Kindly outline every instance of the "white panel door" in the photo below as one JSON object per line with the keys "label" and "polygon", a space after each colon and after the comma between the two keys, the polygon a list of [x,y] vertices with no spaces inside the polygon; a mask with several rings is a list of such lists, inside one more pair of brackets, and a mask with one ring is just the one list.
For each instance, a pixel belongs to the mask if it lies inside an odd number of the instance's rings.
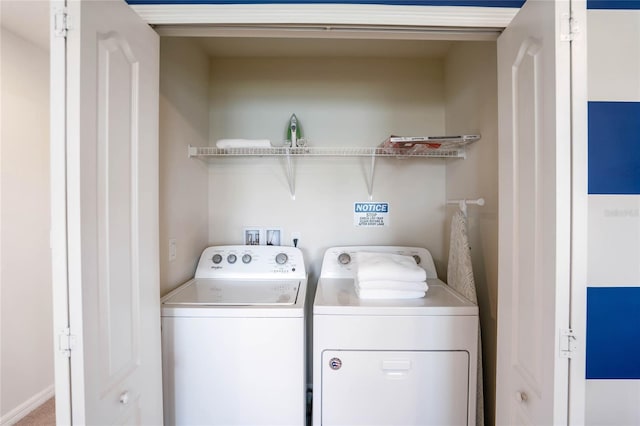
{"label": "white panel door", "polygon": [[498,40],[500,215],[499,240],[499,283],[496,423],[500,425],[547,425],[568,423],[568,360],[560,355],[561,329],[569,327],[570,286],[571,164],[571,79],[570,42],[562,40],[561,31],[568,22],[570,3],[566,1],[528,0]]}
{"label": "white panel door", "polygon": [[[66,108],[62,99],[51,107],[53,111],[66,110],[66,143],[54,145],[66,151],[66,197],[68,296],[70,334],[74,336],[75,344],[70,353],[71,423],[79,424],[162,424],[162,413],[158,246],[158,103],[159,36],[122,1],[70,1],[67,5],[69,28],[66,39],[65,79],[51,84],[66,86]],[[56,191],[53,196],[64,196],[63,191]],[[52,63],[59,64],[58,58],[52,57]],[[66,379],[57,374],[56,382]],[[61,55],[57,48],[51,55]],[[62,161],[59,156],[51,156],[57,161]]]}

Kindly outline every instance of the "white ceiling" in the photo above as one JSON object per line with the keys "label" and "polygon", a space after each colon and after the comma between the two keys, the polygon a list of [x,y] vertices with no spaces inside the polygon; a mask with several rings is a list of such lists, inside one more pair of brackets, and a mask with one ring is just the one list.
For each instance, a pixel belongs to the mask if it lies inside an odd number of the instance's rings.
{"label": "white ceiling", "polygon": [[49,5],[48,1],[40,0],[0,0],[0,18],[1,26],[19,36],[28,40],[44,49],[49,50]]}

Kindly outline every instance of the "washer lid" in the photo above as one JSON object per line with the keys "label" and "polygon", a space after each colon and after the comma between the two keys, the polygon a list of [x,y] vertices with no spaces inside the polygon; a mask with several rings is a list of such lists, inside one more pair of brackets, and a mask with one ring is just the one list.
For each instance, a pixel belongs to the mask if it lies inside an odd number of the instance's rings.
{"label": "washer lid", "polygon": [[378,315],[401,316],[411,315],[415,316],[450,315],[478,315],[478,307],[456,292],[443,282],[436,279],[427,279],[429,288],[424,297],[415,299],[360,299],[355,292],[353,279],[335,278],[329,279],[321,277],[318,282],[313,311],[315,315]]}
{"label": "washer lid", "polygon": [[253,280],[249,281],[208,279],[194,279],[167,296],[163,301],[163,305],[230,306],[263,306],[272,305],[283,306],[296,304],[300,286],[300,280]]}

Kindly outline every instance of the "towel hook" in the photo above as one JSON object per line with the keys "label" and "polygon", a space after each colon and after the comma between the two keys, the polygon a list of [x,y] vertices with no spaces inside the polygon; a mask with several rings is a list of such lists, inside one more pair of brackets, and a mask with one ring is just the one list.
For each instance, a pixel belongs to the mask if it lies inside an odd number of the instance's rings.
{"label": "towel hook", "polygon": [[467,205],[477,205],[482,206],[486,203],[485,202],[484,198],[480,198],[476,199],[459,199],[447,200],[447,204],[458,204],[459,208],[464,215],[467,216]]}

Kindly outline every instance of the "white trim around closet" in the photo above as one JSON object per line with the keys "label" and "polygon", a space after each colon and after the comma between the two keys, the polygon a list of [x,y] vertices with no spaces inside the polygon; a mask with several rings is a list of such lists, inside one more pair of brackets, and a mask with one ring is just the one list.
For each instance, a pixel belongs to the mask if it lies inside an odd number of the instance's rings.
{"label": "white trim around closet", "polygon": [[511,8],[444,6],[411,6],[344,4],[213,4],[150,5],[131,5],[131,7],[147,22],[153,25],[204,24],[221,24],[228,25],[239,24],[332,25],[401,26],[473,28],[490,28],[501,29],[507,26],[519,9]]}

